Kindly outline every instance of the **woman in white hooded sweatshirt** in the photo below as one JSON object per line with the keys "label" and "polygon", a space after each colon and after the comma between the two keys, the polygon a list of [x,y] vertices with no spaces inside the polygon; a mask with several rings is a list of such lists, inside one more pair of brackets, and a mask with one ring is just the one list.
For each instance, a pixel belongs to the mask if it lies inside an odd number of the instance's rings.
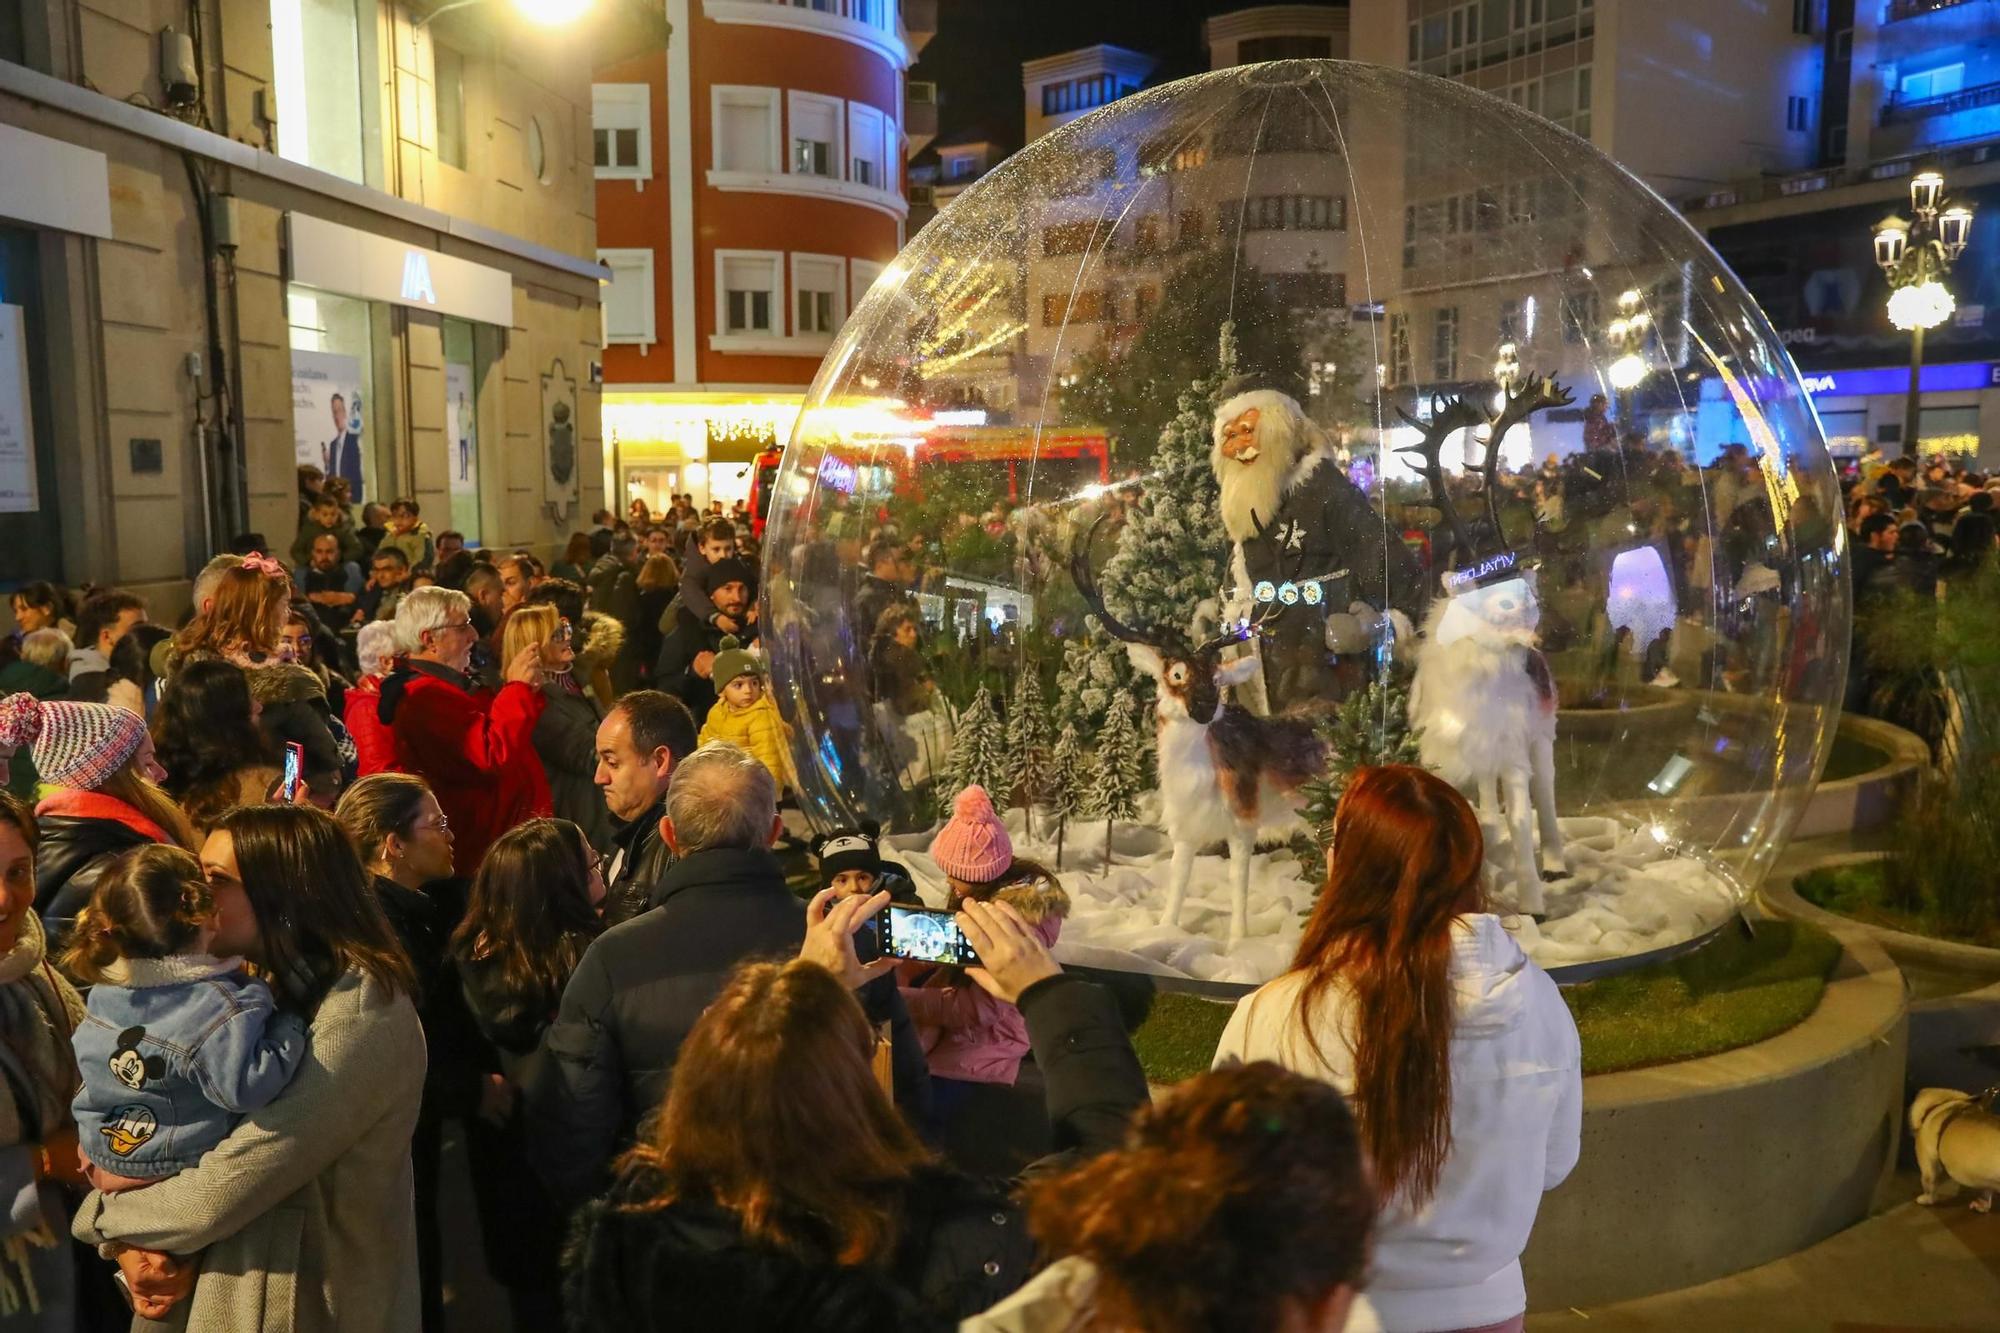
{"label": "woman in white hooded sweatshirt", "polygon": [[1573,1021],[1554,984],[1482,906],[1483,836],[1465,797],[1435,775],[1410,766],[1358,770],[1337,806],[1328,878],[1290,970],[1240,1002],[1222,1037],[1216,1062],[1270,1060],[1337,1085],[1352,1102],[1382,1203],[1371,1270],[1352,1314],[1351,1333],[1513,1333],[1523,1327],[1527,1298],[1520,1263],[1543,1193],[1563,1181],[1578,1159],[1581,1117],[1580,1045]]}

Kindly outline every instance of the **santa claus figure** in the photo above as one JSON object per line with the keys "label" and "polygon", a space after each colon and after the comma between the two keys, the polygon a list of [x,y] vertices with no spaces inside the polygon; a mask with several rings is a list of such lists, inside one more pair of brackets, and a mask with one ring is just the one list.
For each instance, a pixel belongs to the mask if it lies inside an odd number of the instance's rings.
{"label": "santa claus figure", "polygon": [[1233,547],[1233,571],[1240,601],[1283,592],[1286,584],[1310,580],[1320,585],[1279,618],[1262,646],[1267,704],[1274,711],[1296,701],[1341,697],[1345,678],[1361,679],[1361,671],[1343,671],[1336,654],[1352,648],[1327,631],[1330,612],[1342,625],[1356,618],[1353,612],[1396,610],[1419,617],[1425,597],[1422,575],[1407,548],[1341,468],[1323,431],[1307,417],[1287,382],[1271,375],[1238,375],[1225,384],[1214,422],[1211,461],[1220,486],[1220,511]]}

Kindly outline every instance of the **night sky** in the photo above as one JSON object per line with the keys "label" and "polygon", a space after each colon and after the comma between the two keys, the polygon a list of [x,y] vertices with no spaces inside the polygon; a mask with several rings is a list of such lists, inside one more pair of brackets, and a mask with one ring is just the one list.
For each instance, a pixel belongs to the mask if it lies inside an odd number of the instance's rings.
{"label": "night sky", "polygon": [[1009,146],[1019,146],[1022,134],[1021,62],[1104,41],[1153,54],[1163,62],[1148,82],[1163,82],[1207,68],[1201,32],[1205,17],[1248,7],[1257,0],[939,0],[939,30],[909,74],[914,79],[936,81],[940,95],[940,140],[973,128],[983,128]]}

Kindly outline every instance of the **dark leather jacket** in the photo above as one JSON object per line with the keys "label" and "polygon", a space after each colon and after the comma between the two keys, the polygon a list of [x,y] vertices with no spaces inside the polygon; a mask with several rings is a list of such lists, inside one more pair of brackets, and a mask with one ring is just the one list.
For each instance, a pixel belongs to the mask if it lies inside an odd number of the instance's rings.
{"label": "dark leather jacket", "polygon": [[615,857],[622,855],[614,876],[608,881],[603,916],[606,929],[636,917],[650,906],[655,888],[677,859],[660,835],[659,826],[665,810],[665,800],[663,796],[639,816],[617,832]]}

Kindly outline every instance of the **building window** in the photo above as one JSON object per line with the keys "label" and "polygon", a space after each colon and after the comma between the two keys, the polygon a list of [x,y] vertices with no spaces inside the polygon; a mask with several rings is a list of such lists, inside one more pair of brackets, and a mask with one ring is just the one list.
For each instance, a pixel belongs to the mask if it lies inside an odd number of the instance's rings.
{"label": "building window", "polygon": [[1497,331],[1500,342],[1518,342],[1520,338],[1520,302],[1516,299],[1506,299],[1501,302]]}
{"label": "building window", "polygon": [[1901,100],[1914,101],[1951,94],[1960,91],[1963,84],[1964,67],[1962,63],[1955,63],[1901,77],[1899,85]]}
{"label": "building window", "polygon": [[446,164],[462,170],[467,167],[467,143],[465,113],[465,58],[462,53],[441,43],[433,42],[434,90],[436,125],[436,150],[438,158]]}
{"label": "building window", "polygon": [[593,84],[593,125],[596,177],[600,179],[630,179],[644,181],[652,176],[650,153],[650,89],[646,84]]}
{"label": "building window", "polygon": [[1432,366],[1432,377],[1440,382],[1457,379],[1458,359],[1458,311],[1456,307],[1444,307],[1433,311]]}
{"label": "building window", "polygon": [[1332,55],[1331,38],[1324,35],[1287,35],[1246,38],[1239,42],[1237,64],[1245,64],[1288,59],[1328,58]]}
{"label": "building window", "polygon": [[1045,327],[1059,327],[1067,323],[1095,323],[1103,319],[1106,306],[1105,295],[1101,290],[1076,291],[1073,296],[1063,293],[1046,294],[1043,299],[1042,322]]}
{"label": "building window", "polygon": [[780,170],[780,142],[779,93],[776,88],[716,85],[712,89],[712,158],[715,170],[722,172],[774,173]]}
{"label": "building window", "polygon": [[[271,0],[273,82],[278,108],[277,136],[279,156],[359,182],[365,179],[361,61],[361,31],[355,0]],[[372,33],[375,6],[370,5],[370,29]]]}
{"label": "building window", "polygon": [[793,90],[788,94],[791,153],[790,169],[793,173],[839,179],[843,177],[844,116],[842,100]]}
{"label": "building window", "polygon": [[1810,98],[1794,95],[1787,97],[1786,125],[1788,131],[1803,132],[1810,130]]}
{"label": "building window", "polygon": [[1339,230],[1344,228],[1344,198],[1320,195],[1269,195],[1254,197],[1244,202],[1244,227],[1248,230]]}
{"label": "building window", "polygon": [[1403,384],[1413,380],[1413,361],[1407,314],[1396,313],[1390,315],[1389,326],[1390,364],[1390,379],[1392,383]]}
{"label": "building window", "polygon": [[718,327],[724,334],[776,336],[781,332],[776,317],[781,301],[781,256],[775,252],[717,250],[716,255],[718,278]]}
{"label": "building window", "polygon": [[849,179],[856,184],[883,190],[894,188],[889,164],[892,160],[885,130],[892,122],[877,109],[858,102],[849,102],[848,107],[848,130],[850,149],[850,166]]}
{"label": "building window", "polygon": [[657,341],[655,315],[654,252],[650,249],[609,249],[597,251],[599,259],[609,267],[612,278],[601,294],[603,337],[605,345],[638,345],[645,347]]}
{"label": "building window", "polygon": [[857,307],[883,270],[884,264],[855,258],[848,261],[849,275],[849,296],[850,308]]}
{"label": "building window", "polygon": [[1047,227],[1043,232],[1043,252],[1045,256],[1057,256],[1083,253],[1089,249],[1097,233],[1098,225],[1095,221],[1084,221]]}
{"label": "building window", "polygon": [[959,181],[971,179],[978,173],[975,159],[971,156],[952,156],[945,161],[945,178],[949,181]]}
{"label": "building window", "polygon": [[838,256],[794,254],[791,258],[795,318],[794,333],[802,337],[829,337],[837,331],[846,314],[843,297],[845,260]]}

